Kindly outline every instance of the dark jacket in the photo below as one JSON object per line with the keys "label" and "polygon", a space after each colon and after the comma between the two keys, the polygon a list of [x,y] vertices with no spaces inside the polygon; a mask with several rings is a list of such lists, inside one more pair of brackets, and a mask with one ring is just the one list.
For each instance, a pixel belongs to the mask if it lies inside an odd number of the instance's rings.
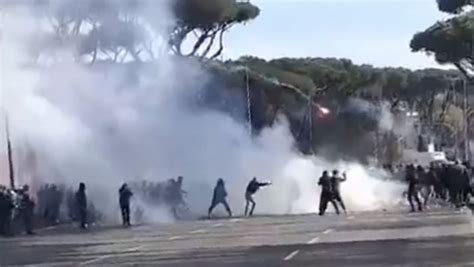
{"label": "dark jacket", "polygon": [[214,188],[213,201],[214,202],[219,202],[224,201],[227,196],[227,192],[224,184],[219,184]]}
{"label": "dark jacket", "polygon": [[418,182],[418,177],[417,172],[414,166],[412,165],[410,165],[406,167],[405,170],[406,181],[410,183],[408,184],[417,184]]}
{"label": "dark jacket", "polygon": [[322,192],[325,193],[332,193],[333,191],[332,187],[331,178],[328,176],[322,176],[319,178],[318,185],[320,185],[322,188]]}
{"label": "dark jacket", "polygon": [[27,192],[22,192],[20,195],[20,200],[19,207],[20,211],[25,211],[32,212],[34,208],[35,204]]}
{"label": "dark jacket", "polygon": [[252,180],[248,185],[246,189],[246,193],[255,194],[259,189],[261,187],[269,185],[269,183],[260,183],[257,181]]}
{"label": "dark jacket", "polygon": [[77,207],[81,209],[86,209],[87,207],[87,199],[85,191],[81,190],[78,190],[75,195]]}
{"label": "dark jacket", "polygon": [[133,194],[129,188],[123,187],[119,189],[119,200],[120,206],[129,206],[130,204],[130,199],[133,195]]}

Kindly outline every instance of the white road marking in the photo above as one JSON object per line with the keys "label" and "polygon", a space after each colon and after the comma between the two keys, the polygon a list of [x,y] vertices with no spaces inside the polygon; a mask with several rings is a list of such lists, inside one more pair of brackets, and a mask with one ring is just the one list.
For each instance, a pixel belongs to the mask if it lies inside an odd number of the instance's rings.
{"label": "white road marking", "polygon": [[83,265],[88,265],[94,263],[96,263],[102,260],[112,257],[111,255],[104,255],[99,257],[98,257],[94,259],[90,260],[80,263],[81,267]]}
{"label": "white road marking", "polygon": [[168,239],[169,240],[176,240],[182,238],[182,236],[173,236]]}
{"label": "white road marking", "polygon": [[217,223],[213,225],[211,226],[213,227],[219,227],[223,225],[223,223]]}
{"label": "white road marking", "polygon": [[299,250],[296,250],[292,252],[283,259],[284,261],[288,261],[292,259],[294,257],[299,253]]}
{"label": "white road marking", "polygon": [[[107,254],[109,255],[105,255],[80,263],[81,267],[83,265],[87,265],[99,262],[100,261],[116,256],[113,254]],[[144,248],[145,246],[146,245],[142,245],[129,249],[125,250],[125,252],[135,252],[139,250]]]}
{"label": "white road marking", "polygon": [[323,231],[323,234],[328,234],[334,231],[333,229],[325,229],[327,230]]}
{"label": "white road marking", "polygon": [[242,221],[242,219],[231,219],[230,222],[238,222]]}
{"label": "white road marking", "polygon": [[355,218],[355,216],[351,216],[347,217],[347,219],[351,220]]}
{"label": "white road marking", "polygon": [[199,229],[197,230],[191,231],[188,233],[195,234],[204,233],[207,231],[204,229]]}
{"label": "white road marking", "polygon": [[126,250],[126,252],[135,252],[144,248],[145,246],[146,245],[143,245],[139,246]]}
{"label": "white road marking", "polygon": [[308,245],[314,244],[319,241],[319,237],[316,237],[307,242]]}

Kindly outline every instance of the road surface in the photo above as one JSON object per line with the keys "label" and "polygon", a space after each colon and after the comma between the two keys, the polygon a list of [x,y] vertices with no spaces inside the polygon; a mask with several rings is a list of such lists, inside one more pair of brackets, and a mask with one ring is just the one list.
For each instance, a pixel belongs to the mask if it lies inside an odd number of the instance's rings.
{"label": "road surface", "polygon": [[445,210],[420,213],[392,212],[363,212],[340,216],[330,214],[324,217],[313,215],[273,216],[180,222],[175,224],[146,226],[137,226],[130,229],[124,229],[120,227],[98,227],[82,232],[78,229],[65,226],[40,232],[37,236],[0,239],[0,266],[32,265],[37,266],[117,266],[121,265],[138,266],[289,266],[474,266],[474,226],[471,211],[456,212]]}

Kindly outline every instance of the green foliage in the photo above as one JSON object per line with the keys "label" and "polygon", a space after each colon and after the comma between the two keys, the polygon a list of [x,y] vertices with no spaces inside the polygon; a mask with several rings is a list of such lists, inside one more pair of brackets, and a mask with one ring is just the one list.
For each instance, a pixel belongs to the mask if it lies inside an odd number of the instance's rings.
{"label": "green foliage", "polygon": [[[163,47],[153,47],[164,39],[169,41],[164,43],[170,50],[179,55],[196,56],[202,59],[209,58],[213,59],[219,56],[224,48],[224,33],[236,24],[243,23],[256,18],[260,12],[259,8],[249,2],[238,2],[234,0],[170,0],[172,20],[165,22],[172,26],[172,32],[155,31],[156,18],[154,13],[167,7],[161,0],[36,0],[32,4],[39,13],[45,16],[58,40],[65,47],[77,47],[76,56],[80,58],[89,58],[91,63],[95,62],[96,58],[115,61],[131,57],[136,60],[141,61],[146,55],[146,59],[154,59],[155,52],[164,51]],[[187,53],[183,53],[181,48],[184,42],[190,36],[195,37],[193,49]]]}
{"label": "green foliage", "polygon": [[417,33],[413,38],[410,45],[414,52],[422,51],[430,53],[434,53],[436,60],[441,63],[456,63],[463,60],[474,61],[474,56],[472,49],[474,26],[474,11],[458,16],[442,22],[439,22],[425,31]]}
{"label": "green foliage", "polygon": [[[179,55],[198,56],[202,59],[207,58],[218,36],[219,48],[209,57],[212,59],[216,58],[223,52],[223,34],[236,24],[243,23],[256,18],[260,13],[260,9],[249,2],[238,2],[235,0],[173,0],[173,8],[175,16],[177,20],[173,31],[169,39],[169,44],[173,52]],[[182,44],[192,32],[197,37],[192,50],[186,54],[182,52]]]}
{"label": "green foliage", "polygon": [[455,14],[459,14],[449,19],[438,22],[424,31],[416,33],[412,39],[410,45],[413,52],[425,52],[429,54],[433,54],[437,62],[442,64],[449,63],[454,64],[468,79],[472,79],[472,71],[474,71],[474,11],[467,11],[463,12],[467,6],[472,6],[474,2],[467,0],[438,0],[438,6],[441,11]]}
{"label": "green foliage", "polygon": [[437,0],[439,10],[449,13],[457,13],[461,12],[464,7],[471,4],[471,1],[469,0]]}
{"label": "green foliage", "polygon": [[264,60],[256,58],[249,57],[245,57],[234,63],[247,65],[250,69],[257,73],[266,77],[278,83],[287,84],[294,86],[300,89],[304,92],[308,93],[315,88],[315,85],[310,77],[307,76],[302,73],[295,72],[290,70],[290,71],[280,68],[276,65],[269,64]]}
{"label": "green foliage", "polygon": [[249,2],[238,2],[237,5],[238,10],[236,15],[235,17],[235,21],[239,23],[247,22],[248,21],[254,19],[258,17],[260,13],[260,9],[256,6],[252,4]]}
{"label": "green foliage", "polygon": [[452,80],[459,77],[459,73],[453,70],[428,69],[413,71],[401,68],[376,68],[369,65],[356,65],[346,59],[324,58],[306,58],[298,59],[284,58],[267,61],[253,57],[243,57],[238,60],[227,62],[228,65],[246,66],[252,71],[269,79],[294,86],[307,95],[317,91],[316,97],[321,101],[333,101],[338,99],[342,101],[350,97],[361,97],[368,100],[379,99],[387,100],[392,102],[403,101],[407,103],[412,107],[418,109],[424,119],[431,121],[435,119],[433,114],[435,97],[439,94],[443,94],[451,88]]}
{"label": "green foliage", "polygon": [[178,20],[183,24],[190,28],[197,29],[210,29],[222,24],[236,22],[241,23],[256,18],[259,14],[260,10],[255,6],[250,3],[241,3],[234,0],[174,0],[174,12]]}

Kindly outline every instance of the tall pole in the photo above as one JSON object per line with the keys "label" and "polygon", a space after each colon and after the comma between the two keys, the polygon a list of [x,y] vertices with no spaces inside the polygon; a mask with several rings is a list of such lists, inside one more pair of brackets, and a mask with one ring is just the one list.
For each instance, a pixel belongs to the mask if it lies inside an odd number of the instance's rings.
{"label": "tall pole", "polygon": [[309,95],[308,107],[309,129],[309,135],[308,137],[309,139],[310,153],[314,154],[313,143],[313,107],[312,102],[313,98],[313,94],[312,91]]}
{"label": "tall pole", "polygon": [[[376,166],[379,166],[380,164],[380,150],[379,152],[380,144],[380,133],[378,127],[377,127],[374,133],[374,141],[373,154]],[[376,105],[378,113],[379,112],[381,111],[381,101],[382,100],[378,99]]]}
{"label": "tall pole", "polygon": [[252,119],[251,102],[250,85],[250,81],[248,67],[246,67],[245,71],[246,85],[247,103],[247,107],[248,123],[248,127],[249,135],[252,135]]}
{"label": "tall pole", "polygon": [[10,137],[9,126],[8,118],[9,117],[5,116],[5,127],[7,146],[7,155],[8,159],[9,173],[10,185],[11,189],[14,189],[15,187],[15,177],[13,161],[12,150],[11,141]]}
{"label": "tall pole", "polygon": [[463,130],[464,148],[464,160],[466,161],[470,161],[470,154],[469,133],[469,120],[467,115],[468,107],[468,100],[467,85],[467,81],[464,79],[462,80],[463,84],[463,110],[464,126]]}

